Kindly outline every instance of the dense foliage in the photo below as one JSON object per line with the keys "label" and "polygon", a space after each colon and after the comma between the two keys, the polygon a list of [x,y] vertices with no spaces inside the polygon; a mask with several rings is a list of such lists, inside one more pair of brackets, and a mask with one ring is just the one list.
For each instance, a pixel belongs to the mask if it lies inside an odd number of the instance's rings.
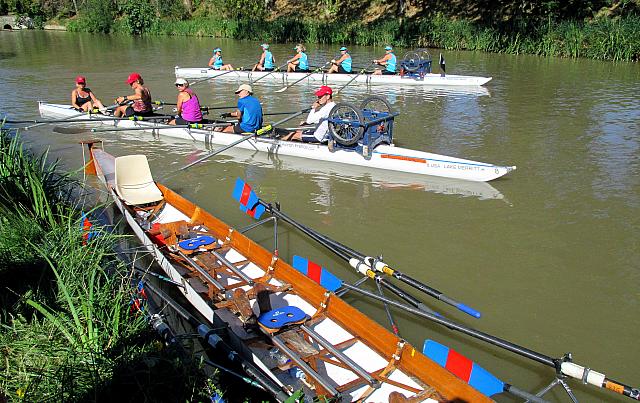
{"label": "dense foliage", "polygon": [[56,165],[47,163],[46,154],[36,157],[26,152],[19,138],[10,136],[0,128],[0,401],[173,401],[198,400],[208,388],[198,366],[178,358],[175,351],[160,349],[143,315],[131,312],[130,303],[133,292],[130,269],[113,256],[113,245],[120,238],[97,226],[92,228],[98,235],[86,241],[81,227],[79,207],[71,196],[70,190],[77,185],[69,176],[57,173]]}
{"label": "dense foliage", "polygon": [[0,0],[0,9],[19,14],[27,14],[40,20],[58,17],[71,17],[67,25],[70,30],[107,33],[167,35],[205,35],[257,40],[371,44],[390,43],[409,46],[431,46],[452,49],[463,49],[513,53],[529,53],[552,56],[593,58],[612,60],[638,60],[640,41],[637,26],[640,10],[640,0],[554,0],[536,1],[492,0],[435,0],[354,0],[286,1],[264,0],[146,0]]}

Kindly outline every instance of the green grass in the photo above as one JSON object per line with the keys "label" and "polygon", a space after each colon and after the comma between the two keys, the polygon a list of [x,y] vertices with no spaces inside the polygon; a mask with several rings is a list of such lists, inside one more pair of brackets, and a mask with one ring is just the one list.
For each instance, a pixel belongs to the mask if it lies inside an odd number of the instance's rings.
{"label": "green grass", "polygon": [[206,380],[197,362],[181,360],[172,350],[159,349],[156,335],[151,333],[144,315],[130,312],[129,304],[133,291],[130,269],[117,259],[113,252],[114,244],[122,238],[97,225],[91,228],[100,235],[85,242],[80,224],[81,208],[71,197],[72,188],[80,185],[65,174],[58,173],[56,164],[47,162],[47,153],[35,157],[26,151],[19,137],[11,137],[0,128],[0,300],[0,399],[4,395],[11,401],[120,401],[124,400],[149,401],[190,401],[200,399],[207,388]]}

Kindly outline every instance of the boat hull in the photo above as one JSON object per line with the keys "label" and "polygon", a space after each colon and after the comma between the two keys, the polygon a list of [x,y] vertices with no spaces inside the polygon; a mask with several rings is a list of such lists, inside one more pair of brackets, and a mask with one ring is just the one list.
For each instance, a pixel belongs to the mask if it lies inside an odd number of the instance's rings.
{"label": "boat hull", "polygon": [[487,77],[456,75],[427,74],[422,77],[415,77],[395,75],[349,74],[303,73],[234,71],[230,73],[226,71],[216,70],[205,67],[187,68],[175,66],[175,77],[194,79],[204,79],[208,78],[227,81],[254,81],[260,79],[265,82],[273,82],[285,84],[294,82],[303,78],[313,84],[336,84],[349,82],[353,79],[352,83],[371,85],[396,85],[446,87],[451,86],[481,86],[489,82],[493,77]]}
{"label": "boat hull", "polygon": [[[216,249],[233,265],[254,281],[283,289],[271,295],[271,304],[300,307],[311,318],[305,324],[381,383],[375,389],[357,376],[350,365],[341,364],[325,350],[303,359],[315,362],[314,369],[342,394],[342,401],[356,401],[373,402],[388,401],[394,391],[409,397],[416,396],[415,401],[437,402],[439,397],[434,398],[431,388],[448,401],[490,402],[490,400],[422,354],[412,346],[400,339],[335,295],[327,293],[325,289],[301,274],[280,258],[189,201],[163,186],[158,184],[167,205],[153,214],[151,225],[170,225],[179,222],[195,223],[193,227],[212,235],[217,239]],[[185,268],[185,260],[176,256],[173,244],[166,237],[160,246],[141,225],[139,211],[127,206],[114,189],[114,157],[95,147],[90,150],[97,174],[136,235],[158,262],[168,277],[184,286],[178,288],[185,298],[212,324],[223,320],[236,341],[245,340],[245,359],[250,360],[279,386],[297,381],[288,369],[268,361],[274,347],[262,342],[256,343],[257,338],[247,338],[247,331],[229,307],[236,303],[227,297],[229,290],[242,289],[251,294],[253,286],[215,266],[207,270],[225,288],[213,289],[218,286],[211,283],[203,290],[203,279]],[[189,256],[201,263],[206,261],[201,256],[212,252],[200,249]],[[251,296],[252,310],[258,312],[257,301]],[[317,393],[326,394],[328,390],[316,389]]]}
{"label": "boat hull", "polygon": [[[284,155],[344,164],[354,165],[374,169],[473,181],[486,182],[500,177],[516,169],[516,166],[501,166],[387,145],[380,145],[373,150],[371,158],[367,159],[355,151],[341,149],[331,152],[326,145],[286,141],[264,137],[255,137],[234,147],[280,155]],[[225,146],[244,137],[239,135],[200,129],[174,128],[158,130],[156,125],[152,122],[123,120],[110,122],[107,117],[95,116],[96,122],[121,128],[148,127],[148,131],[159,135],[201,142],[208,146],[215,144]],[[77,115],[76,111],[67,105],[40,103],[39,109],[42,116],[67,117]]]}

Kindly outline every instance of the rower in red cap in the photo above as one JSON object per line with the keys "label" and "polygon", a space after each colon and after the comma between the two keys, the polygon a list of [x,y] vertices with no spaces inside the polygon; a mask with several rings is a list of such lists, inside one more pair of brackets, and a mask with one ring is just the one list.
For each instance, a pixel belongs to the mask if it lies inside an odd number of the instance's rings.
{"label": "rower in red cap", "polygon": [[86,87],[86,78],[83,76],[77,76],[75,82],[76,87],[71,94],[71,106],[80,112],[87,112],[96,108],[103,114],[107,112],[107,109],[88,87]]}
{"label": "rower in red cap", "polygon": [[127,117],[135,115],[140,116],[147,116],[153,113],[151,94],[148,88],[143,86],[144,82],[140,74],[134,72],[129,75],[126,82],[134,91],[134,95],[121,96],[115,99],[116,103],[121,104],[121,105],[117,107],[114,114],[119,117],[123,116]]}
{"label": "rower in red cap", "polygon": [[317,100],[312,104],[310,112],[305,121],[301,123],[302,126],[309,125],[315,125],[312,128],[291,132],[284,136],[282,140],[293,140],[311,143],[326,143],[329,138],[328,124],[327,119],[331,110],[336,105],[332,98],[332,89],[328,86],[321,86],[315,93]]}

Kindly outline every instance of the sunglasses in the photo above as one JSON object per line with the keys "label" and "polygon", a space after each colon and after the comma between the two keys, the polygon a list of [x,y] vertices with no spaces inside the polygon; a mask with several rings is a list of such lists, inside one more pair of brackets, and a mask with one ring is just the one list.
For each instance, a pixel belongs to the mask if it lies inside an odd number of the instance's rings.
{"label": "sunglasses", "polygon": [[175,84],[176,87],[184,87],[184,84]]}

